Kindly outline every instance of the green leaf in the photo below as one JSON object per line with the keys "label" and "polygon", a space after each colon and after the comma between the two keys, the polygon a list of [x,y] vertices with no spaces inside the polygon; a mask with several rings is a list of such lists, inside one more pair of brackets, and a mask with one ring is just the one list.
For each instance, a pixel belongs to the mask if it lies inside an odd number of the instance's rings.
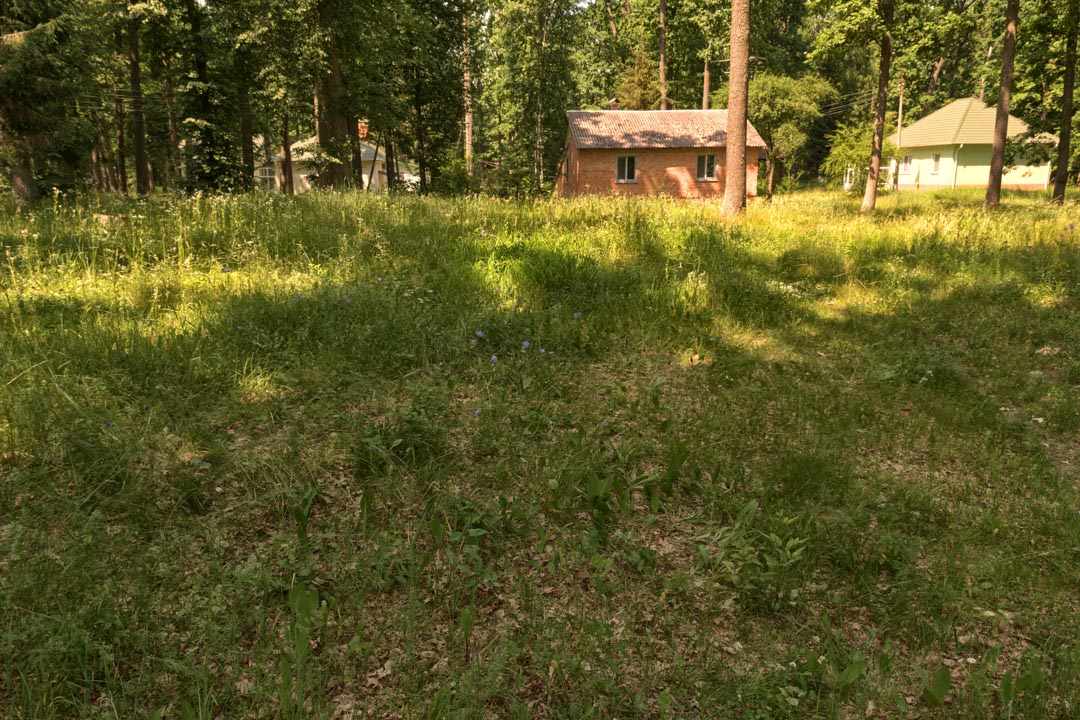
{"label": "green leaf", "polygon": [[867,668],[867,663],[861,654],[856,653],[849,664],[840,674],[837,679],[837,690],[843,690],[849,687],[861,677]]}
{"label": "green leaf", "polygon": [[951,686],[951,676],[948,668],[943,666],[935,674],[929,686],[924,689],[922,695],[923,700],[929,707],[939,707],[943,702]]}

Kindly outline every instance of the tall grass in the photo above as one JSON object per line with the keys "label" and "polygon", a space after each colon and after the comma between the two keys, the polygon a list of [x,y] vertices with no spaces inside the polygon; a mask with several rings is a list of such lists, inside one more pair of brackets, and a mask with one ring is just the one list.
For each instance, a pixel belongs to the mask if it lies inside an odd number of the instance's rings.
{"label": "tall grass", "polygon": [[97,196],[0,215],[0,708],[14,717],[367,717],[670,717],[989,716],[1070,717],[1080,699],[1076,616],[1080,338],[1076,320],[1080,273],[1075,206],[1057,209],[1030,195],[1010,195],[1001,213],[983,214],[977,197],[961,194],[886,196],[877,215],[861,216],[843,195],[806,194],[753,205],[744,219],[724,223],[715,204],[590,198],[526,202],[353,194],[128,200]]}

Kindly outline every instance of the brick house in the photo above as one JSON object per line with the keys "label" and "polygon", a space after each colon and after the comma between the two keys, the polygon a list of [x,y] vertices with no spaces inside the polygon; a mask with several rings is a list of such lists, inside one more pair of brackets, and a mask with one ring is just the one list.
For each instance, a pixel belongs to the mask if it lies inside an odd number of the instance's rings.
{"label": "brick house", "polygon": [[[590,111],[567,111],[569,129],[564,158],[557,183],[558,195],[565,196],[590,193],[620,195],[666,195],[689,198],[721,197],[724,191],[727,126],[727,110],[628,111],[624,110]],[[747,195],[756,196],[759,151],[766,145],[755,129],[747,122]]]}

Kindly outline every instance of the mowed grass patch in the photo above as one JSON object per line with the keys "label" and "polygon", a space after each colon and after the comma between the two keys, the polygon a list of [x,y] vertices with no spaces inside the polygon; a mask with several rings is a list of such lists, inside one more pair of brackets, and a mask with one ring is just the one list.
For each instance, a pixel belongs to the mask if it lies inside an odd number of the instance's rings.
{"label": "mowed grass patch", "polygon": [[353,194],[63,202],[0,216],[0,648],[0,707],[15,717],[845,717],[1071,717],[1080,701],[1080,649],[1077,645],[1080,427],[1080,249],[1073,205],[1054,209],[1033,195],[1009,195],[1001,213],[984,214],[972,194],[888,195],[875,216],[861,216],[843,195],[805,194],[752,205],[744,219],[724,222],[715,204],[601,199],[524,202]]}

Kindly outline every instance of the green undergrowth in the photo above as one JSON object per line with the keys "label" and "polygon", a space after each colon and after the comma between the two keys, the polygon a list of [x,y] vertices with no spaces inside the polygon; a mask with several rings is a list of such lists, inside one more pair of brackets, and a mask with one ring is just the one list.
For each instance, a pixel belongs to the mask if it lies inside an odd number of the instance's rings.
{"label": "green undergrowth", "polygon": [[62,201],[0,216],[0,708],[4,717],[535,718],[1075,717],[1080,710],[1080,495],[1080,249],[1073,205],[1053,209],[1040,196],[1009,194],[1000,212],[984,214],[974,194],[890,194],[866,217],[843,195],[805,194],[754,204],[742,220],[724,221],[716,204],[602,199],[524,202],[353,194]]}

